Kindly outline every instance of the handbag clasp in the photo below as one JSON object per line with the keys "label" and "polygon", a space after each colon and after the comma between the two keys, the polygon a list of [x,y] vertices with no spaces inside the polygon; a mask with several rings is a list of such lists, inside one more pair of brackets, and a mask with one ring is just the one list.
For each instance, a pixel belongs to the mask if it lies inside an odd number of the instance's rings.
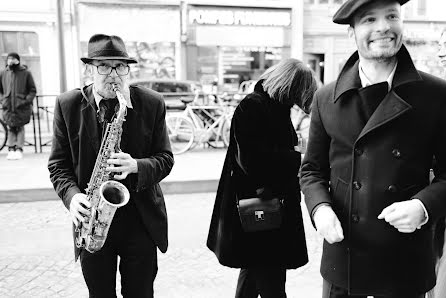
{"label": "handbag clasp", "polygon": [[255,211],[255,220],[258,221],[263,221],[264,219],[264,211],[260,210],[256,210],[258,211]]}

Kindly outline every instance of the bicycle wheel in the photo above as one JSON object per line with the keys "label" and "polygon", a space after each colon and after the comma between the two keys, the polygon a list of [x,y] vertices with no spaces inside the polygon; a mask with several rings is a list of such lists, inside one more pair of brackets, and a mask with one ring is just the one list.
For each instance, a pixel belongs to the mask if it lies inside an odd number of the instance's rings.
{"label": "bicycle wheel", "polygon": [[223,123],[221,132],[223,143],[224,141],[225,147],[227,147],[229,146],[230,136],[230,131],[231,123],[228,117]]}
{"label": "bicycle wheel", "polygon": [[229,143],[230,123],[228,119],[224,119],[213,134],[208,141],[208,143],[211,147],[216,148],[223,148],[228,147]]}
{"label": "bicycle wheel", "polygon": [[191,121],[187,118],[183,116],[177,115],[166,116],[166,123],[173,154],[180,154],[185,152],[190,149],[194,141],[194,127]]}
{"label": "bicycle wheel", "polygon": [[2,150],[6,143],[8,135],[8,130],[6,125],[1,119],[0,121],[0,150]]}

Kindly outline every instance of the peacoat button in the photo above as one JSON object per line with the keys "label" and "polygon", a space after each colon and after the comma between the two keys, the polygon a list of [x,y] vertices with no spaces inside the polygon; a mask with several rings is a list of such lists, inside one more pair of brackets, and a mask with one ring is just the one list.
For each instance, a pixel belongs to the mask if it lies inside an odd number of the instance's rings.
{"label": "peacoat button", "polygon": [[400,150],[396,149],[393,149],[392,152],[393,156],[397,158],[400,158],[401,157],[401,153]]}
{"label": "peacoat button", "polygon": [[356,181],[354,181],[353,184],[354,188],[357,190],[361,189],[362,186],[360,182]]}
{"label": "peacoat button", "polygon": [[399,190],[398,189],[395,185],[390,185],[388,188],[389,193],[390,192],[395,193]]}
{"label": "peacoat button", "polygon": [[354,223],[358,223],[359,221],[359,216],[357,214],[353,214],[352,216],[352,220]]}
{"label": "peacoat button", "polygon": [[355,153],[357,156],[361,156],[363,154],[363,150],[359,148],[357,148],[355,149]]}

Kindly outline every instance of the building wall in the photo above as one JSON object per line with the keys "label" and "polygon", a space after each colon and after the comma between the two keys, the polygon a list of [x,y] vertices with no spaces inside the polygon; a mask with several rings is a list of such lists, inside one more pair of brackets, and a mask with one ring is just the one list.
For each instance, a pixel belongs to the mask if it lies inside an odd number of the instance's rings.
{"label": "building wall", "polygon": [[[282,44],[286,49],[284,58],[289,56],[302,59],[316,70],[320,80],[326,83],[336,78],[342,65],[355,48],[354,42],[348,38],[346,26],[334,25],[331,20],[333,15],[344,0],[304,0],[300,1],[288,0],[193,0],[187,1],[171,0],[64,0],[64,17],[65,59],[68,89],[75,88],[85,82],[79,58],[86,54],[86,43],[91,35],[98,32],[121,35],[128,45],[130,54],[138,58],[143,62],[141,67],[132,69],[132,77],[168,76],[178,79],[198,79],[199,65],[191,58],[199,56],[200,47],[219,47],[218,38],[213,40],[206,37],[216,32],[224,32],[220,43],[236,47],[250,47]],[[38,57],[40,69],[30,69],[38,74],[40,88],[39,93],[52,94],[59,94],[59,80],[58,43],[55,0],[2,0],[0,11],[0,33],[13,31],[36,32],[39,46]],[[412,0],[404,6],[406,18],[405,41],[411,52],[418,67],[436,74],[439,69],[436,59],[436,41],[442,28],[446,26],[446,0]],[[263,31],[253,26],[219,26],[210,24],[198,26],[189,22],[188,12],[195,7],[222,9],[229,8],[239,10],[264,10],[268,11],[283,10],[291,12],[291,25],[281,32],[277,27],[265,26]],[[215,62],[220,64],[224,56],[217,53]],[[7,53],[0,53],[4,59]],[[271,57],[278,53],[268,53]],[[274,37],[269,39],[268,32]],[[265,38],[261,38],[264,31]],[[244,35],[238,34],[245,31]]]}

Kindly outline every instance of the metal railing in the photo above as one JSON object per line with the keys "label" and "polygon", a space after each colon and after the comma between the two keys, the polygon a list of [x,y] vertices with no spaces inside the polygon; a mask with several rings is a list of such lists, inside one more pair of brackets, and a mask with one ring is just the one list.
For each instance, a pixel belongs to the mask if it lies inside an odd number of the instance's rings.
{"label": "metal railing", "polygon": [[[36,96],[37,113],[36,111],[37,119],[37,123],[39,146],[39,152],[42,153],[42,147],[51,146],[52,138],[43,142],[42,141],[42,132],[41,117],[41,113],[43,114],[46,121],[47,133],[52,137],[52,128],[50,124],[51,123],[50,119],[50,115],[54,115],[53,107],[54,109],[55,98],[59,95],[51,94],[40,94]],[[52,101],[52,104],[48,104],[45,100],[47,98],[54,98],[54,101]],[[36,151],[37,153],[37,146]]]}

